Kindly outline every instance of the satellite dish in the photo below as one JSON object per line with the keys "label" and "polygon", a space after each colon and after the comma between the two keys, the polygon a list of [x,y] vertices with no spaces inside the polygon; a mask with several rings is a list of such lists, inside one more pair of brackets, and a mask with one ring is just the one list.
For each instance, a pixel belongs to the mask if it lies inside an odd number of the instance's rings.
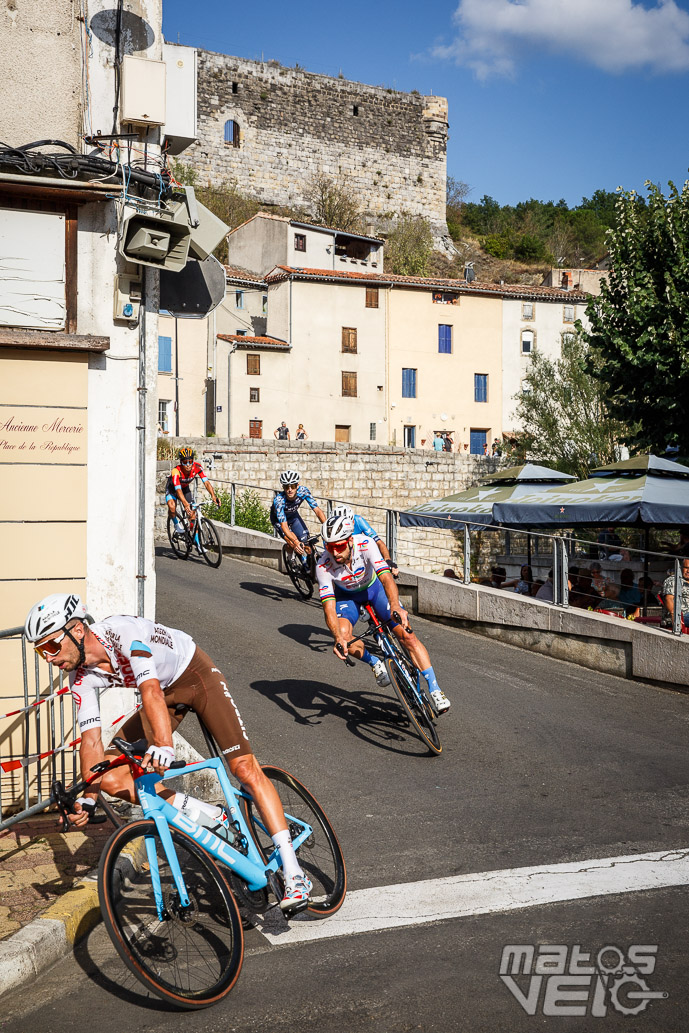
{"label": "satellite dish", "polygon": [[217,308],[224,298],[226,290],[226,277],[224,267],[211,255],[201,261],[191,258],[180,272],[160,271],[160,309],[165,310],[174,316],[184,318],[202,318]]}

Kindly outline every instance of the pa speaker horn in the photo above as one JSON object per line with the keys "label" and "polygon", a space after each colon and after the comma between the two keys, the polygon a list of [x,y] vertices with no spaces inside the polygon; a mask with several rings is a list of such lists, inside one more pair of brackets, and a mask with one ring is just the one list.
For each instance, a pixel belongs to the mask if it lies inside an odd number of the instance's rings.
{"label": "pa speaker horn", "polygon": [[213,311],[221,302],[225,296],[226,286],[226,277],[225,268],[211,255],[203,261],[190,257],[184,269],[180,272],[174,273],[164,270],[160,276],[160,310],[166,310],[170,315],[182,318],[201,318]]}
{"label": "pa speaker horn", "polygon": [[140,211],[133,207],[124,205],[121,217],[118,250],[127,261],[176,272],[182,270],[187,262],[191,241],[191,231],[186,204],[182,201],[168,201],[165,209],[146,211]]}

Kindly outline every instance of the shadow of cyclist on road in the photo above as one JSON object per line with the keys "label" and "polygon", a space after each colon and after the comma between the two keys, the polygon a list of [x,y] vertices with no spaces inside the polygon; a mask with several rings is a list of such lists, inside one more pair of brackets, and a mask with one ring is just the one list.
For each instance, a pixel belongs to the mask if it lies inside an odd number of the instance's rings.
{"label": "shadow of cyclist on road", "polygon": [[332,637],[325,627],[303,624],[285,624],[277,629],[279,633],[285,636],[317,653],[332,652]]}
{"label": "shadow of cyclist on road", "polygon": [[294,588],[273,584],[243,581],[238,584],[240,588],[262,597],[278,602],[289,601],[296,601],[297,597]]}

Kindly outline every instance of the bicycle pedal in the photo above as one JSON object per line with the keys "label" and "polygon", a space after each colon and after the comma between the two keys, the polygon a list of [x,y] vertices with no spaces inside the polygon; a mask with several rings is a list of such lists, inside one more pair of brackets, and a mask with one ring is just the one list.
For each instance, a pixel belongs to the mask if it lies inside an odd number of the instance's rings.
{"label": "bicycle pedal", "polygon": [[300,913],[308,908],[309,903],[308,899],[303,901],[299,902],[292,906],[284,909],[280,908],[282,914],[288,922],[289,919]]}

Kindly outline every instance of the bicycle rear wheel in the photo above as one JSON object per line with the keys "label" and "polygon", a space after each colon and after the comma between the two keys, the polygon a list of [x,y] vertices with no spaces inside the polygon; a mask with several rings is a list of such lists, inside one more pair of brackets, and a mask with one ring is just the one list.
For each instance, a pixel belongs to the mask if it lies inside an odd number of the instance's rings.
{"label": "bicycle rear wheel", "polygon": [[[300,865],[313,884],[308,911],[318,917],[325,917],[334,913],[340,908],[346,893],[346,870],[343,855],[334,831],[325,813],[313,796],[294,776],[279,768],[271,766],[261,766],[278,793],[285,813],[298,820],[289,824],[293,840],[301,833],[300,819],[311,826],[314,832],[296,850]],[[251,800],[244,799],[245,815],[256,844],[266,861],[275,848],[273,842]]]}
{"label": "bicycle rear wheel", "polygon": [[197,538],[199,548],[206,562],[211,566],[215,568],[219,567],[222,560],[222,549],[217,531],[213,524],[205,517],[199,517],[199,524]]}
{"label": "bicycle rear wheel", "polygon": [[419,672],[405,649],[390,635],[387,640],[393,651],[395,656],[386,658],[385,663],[395,691],[415,730],[433,754],[438,755],[443,751],[434,722],[432,707],[422,686],[418,694],[416,689]]}
{"label": "bicycle rear wheel", "polygon": [[178,537],[179,532],[177,532],[172,516],[168,513],[167,524],[167,533],[170,544],[175,555],[183,559],[187,559],[191,549],[191,544],[187,530],[186,523],[178,516],[181,526],[184,533],[182,537]]}
{"label": "bicycle rear wheel", "polygon": [[304,567],[299,556],[292,550],[285,545],[283,551],[284,566],[293,585],[301,597],[306,600],[312,597],[314,589],[314,581],[308,569]]}
{"label": "bicycle rear wheel", "polygon": [[[170,829],[190,902],[187,909],[182,908],[165,852],[152,820],[139,820],[124,826],[115,832],[106,845],[100,860],[98,882],[102,916],[107,930],[121,958],[132,973],[152,992],[182,1009],[198,1009],[216,1003],[232,990],[241,969],[243,957],[243,933],[237,906],[228,885],[215,862],[186,834]],[[165,910],[163,921],[158,919],[146,849],[147,840],[155,845]]]}

